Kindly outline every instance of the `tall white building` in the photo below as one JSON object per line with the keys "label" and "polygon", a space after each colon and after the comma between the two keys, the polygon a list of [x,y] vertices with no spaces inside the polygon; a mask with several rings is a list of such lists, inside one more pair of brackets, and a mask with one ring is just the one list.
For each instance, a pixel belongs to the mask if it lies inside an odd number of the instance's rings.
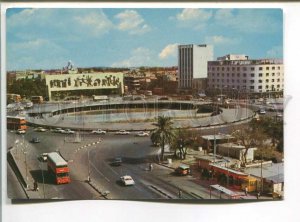
{"label": "tall white building", "polygon": [[190,45],[179,45],[178,48],[178,85],[179,91],[184,90],[191,90],[196,87],[204,87],[204,83],[206,82],[207,74],[207,62],[213,60],[213,46],[204,44],[202,45],[188,44]]}
{"label": "tall white building", "polygon": [[283,91],[284,87],[284,67],[282,59],[267,59],[249,60],[248,56],[242,55],[228,55],[221,57],[216,61],[208,61],[208,80],[207,84],[208,88],[212,89],[217,88],[222,90],[231,89],[241,90],[251,92],[270,92]]}

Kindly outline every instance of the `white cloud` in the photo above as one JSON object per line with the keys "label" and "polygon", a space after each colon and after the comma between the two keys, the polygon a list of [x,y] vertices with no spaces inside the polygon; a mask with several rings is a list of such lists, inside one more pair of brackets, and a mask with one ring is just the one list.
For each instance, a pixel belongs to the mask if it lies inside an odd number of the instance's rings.
{"label": "white cloud", "polygon": [[114,17],[117,18],[119,20],[119,24],[117,26],[118,29],[122,31],[128,31],[130,35],[131,34],[143,34],[151,30],[151,28],[145,22],[141,15],[136,12],[137,11],[131,10],[125,10],[125,11],[118,14]]}
{"label": "white cloud", "polygon": [[236,44],[240,42],[240,40],[235,38],[230,38],[220,35],[215,35],[213,36],[209,36],[205,37],[205,42],[209,44],[218,45],[227,44],[225,45]]}
{"label": "white cloud", "polygon": [[186,8],[188,9],[183,9],[182,12],[177,14],[175,18],[173,17],[168,18],[175,21],[176,19],[178,27],[191,28],[195,30],[201,30],[205,28],[206,27],[206,23],[212,16],[212,12],[204,9],[200,9]]}
{"label": "white cloud", "polygon": [[184,10],[180,13],[176,15],[176,18],[180,21],[200,20],[205,21],[211,18],[212,14],[210,11],[202,10],[204,9],[198,9],[188,8],[186,9],[182,9]]}
{"label": "white cloud", "polygon": [[273,47],[269,50],[267,52],[267,57],[270,58],[282,58],[283,56],[283,47],[281,46],[275,46]]}
{"label": "white cloud", "polygon": [[169,57],[173,57],[177,55],[178,43],[174,43],[176,44],[170,44],[165,47],[159,54],[159,58],[161,59],[165,59]]}
{"label": "white cloud", "polygon": [[135,49],[130,53],[131,56],[127,59],[113,63],[112,66],[113,67],[133,67],[153,65],[153,55],[152,51],[147,48],[141,47],[139,47]]}

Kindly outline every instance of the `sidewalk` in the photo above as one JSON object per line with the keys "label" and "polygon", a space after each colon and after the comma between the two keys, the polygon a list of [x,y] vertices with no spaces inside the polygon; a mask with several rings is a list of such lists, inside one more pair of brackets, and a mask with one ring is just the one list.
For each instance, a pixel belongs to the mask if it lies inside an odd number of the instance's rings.
{"label": "sidewalk", "polygon": [[41,193],[39,192],[41,191],[35,191],[33,190],[33,186],[34,180],[30,172],[31,168],[30,165],[25,162],[25,158],[22,157],[23,153],[19,153],[22,151],[15,149],[17,148],[13,148],[8,152],[10,153],[12,158],[11,161],[12,166],[15,172],[17,170],[16,174],[19,174],[20,178],[17,176],[19,181],[23,188],[24,192],[25,192],[28,199],[41,199],[43,198]]}
{"label": "sidewalk", "polygon": [[[211,197],[210,194],[210,185],[214,185],[219,183],[216,179],[201,179],[201,175],[196,165],[196,163],[193,158],[193,155],[187,155],[187,159],[185,160],[173,160],[172,158],[172,163],[164,162],[158,164],[161,166],[166,167],[174,170],[181,164],[189,165],[191,169],[192,174],[191,175],[192,179],[186,180],[196,184],[199,185],[196,190],[194,187],[190,186],[186,183],[183,183],[181,187],[184,192],[194,194],[197,196],[207,200],[212,199],[220,199],[218,193],[214,192],[213,191]],[[262,200],[268,200],[273,199],[267,196],[262,196],[261,195],[259,199],[257,199],[256,193],[249,193],[246,196],[244,192],[239,190],[233,189],[229,187],[228,189],[236,193],[236,194],[240,196],[240,199],[247,200],[257,200],[257,201]]]}

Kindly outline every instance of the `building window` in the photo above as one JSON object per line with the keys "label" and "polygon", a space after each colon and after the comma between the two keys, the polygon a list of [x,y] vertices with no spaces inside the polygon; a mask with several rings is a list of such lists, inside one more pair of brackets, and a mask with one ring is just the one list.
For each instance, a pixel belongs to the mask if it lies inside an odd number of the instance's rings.
{"label": "building window", "polygon": [[275,67],[273,65],[272,70],[275,70]]}
{"label": "building window", "polygon": [[269,79],[266,79],[266,83],[270,82],[269,81]]}
{"label": "building window", "polygon": [[229,77],[229,73],[227,73],[227,77]]}
{"label": "building window", "polygon": [[247,71],[247,67],[243,67],[243,71]]}
{"label": "building window", "polygon": [[219,73],[217,73],[218,78],[219,77]]}
{"label": "building window", "polygon": [[246,77],[246,73],[245,74],[244,72],[243,77]]}
{"label": "building window", "polygon": [[212,79],[212,82],[215,82],[215,79]]}
{"label": "building window", "polygon": [[232,77],[235,77],[235,75],[236,74],[232,73]]}
{"label": "building window", "polygon": [[255,77],[255,74],[253,73],[251,73],[251,77]]}
{"label": "building window", "polygon": [[248,81],[244,80],[243,79],[243,83],[246,83]]}
{"label": "building window", "polygon": [[226,70],[224,69],[226,68],[222,67],[222,71]]}
{"label": "building window", "polygon": [[256,69],[253,67],[251,67],[251,71],[254,71]]}
{"label": "building window", "polygon": [[259,73],[259,77],[262,77],[264,75],[261,73]]}
{"label": "building window", "polygon": [[280,85],[277,85],[277,88],[280,88]]}
{"label": "building window", "polygon": [[272,73],[272,76],[275,76],[275,73]]}
{"label": "building window", "polygon": [[219,82],[219,79],[217,79],[217,82]]}
{"label": "building window", "polygon": [[254,87],[255,86],[250,86],[250,90],[251,88],[253,91]]}
{"label": "building window", "polygon": [[240,73],[237,73],[237,77],[240,77]]}
{"label": "building window", "polygon": [[275,82],[274,78],[273,80],[272,78],[272,82]]}
{"label": "building window", "polygon": [[232,67],[232,71],[235,71],[235,67]]}
{"label": "building window", "polygon": [[227,79],[227,84],[229,81],[229,79]]}
{"label": "building window", "polygon": [[259,70],[263,70],[263,67],[259,67]]}
{"label": "building window", "polygon": [[224,77],[224,73],[222,73],[222,77]]}
{"label": "building window", "polygon": [[214,73],[212,73],[212,76],[214,76]]}
{"label": "building window", "polygon": [[262,86],[258,86],[258,89],[262,89]]}
{"label": "building window", "polygon": [[260,83],[262,83],[262,80],[257,81]]}
{"label": "building window", "polygon": [[222,79],[222,82],[224,82],[224,79]]}
{"label": "building window", "polygon": [[240,67],[237,67],[237,71],[240,71]]}
{"label": "building window", "polygon": [[269,67],[266,67],[266,70],[269,70]]}
{"label": "building window", "polygon": [[227,69],[228,72],[230,70],[228,66]]}
{"label": "building window", "polygon": [[249,80],[251,81],[249,82],[253,84],[255,81],[253,80]]}
{"label": "building window", "polygon": [[266,73],[266,77],[269,77],[269,73]]}
{"label": "building window", "polygon": [[277,79],[277,82],[280,82],[280,79]]}
{"label": "building window", "polygon": [[216,68],[212,67],[212,71],[216,70],[214,69]]}
{"label": "building window", "polygon": [[238,78],[237,80],[238,84],[240,81]]}
{"label": "building window", "polygon": [[219,67],[217,67],[217,71],[219,71]]}
{"label": "building window", "polygon": [[280,72],[279,73],[278,71],[277,76],[280,76]]}
{"label": "building window", "polygon": [[232,83],[236,82],[234,81],[236,80],[232,79]]}
{"label": "building window", "polygon": [[280,70],[280,66],[278,66],[277,69]]}

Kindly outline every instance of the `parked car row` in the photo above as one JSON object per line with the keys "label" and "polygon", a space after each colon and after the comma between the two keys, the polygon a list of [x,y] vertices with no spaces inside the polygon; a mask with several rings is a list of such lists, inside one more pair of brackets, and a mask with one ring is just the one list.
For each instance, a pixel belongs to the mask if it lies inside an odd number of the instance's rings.
{"label": "parked car row", "polygon": [[70,129],[55,128],[55,129],[51,131],[55,133],[69,134],[73,134],[76,132]]}

